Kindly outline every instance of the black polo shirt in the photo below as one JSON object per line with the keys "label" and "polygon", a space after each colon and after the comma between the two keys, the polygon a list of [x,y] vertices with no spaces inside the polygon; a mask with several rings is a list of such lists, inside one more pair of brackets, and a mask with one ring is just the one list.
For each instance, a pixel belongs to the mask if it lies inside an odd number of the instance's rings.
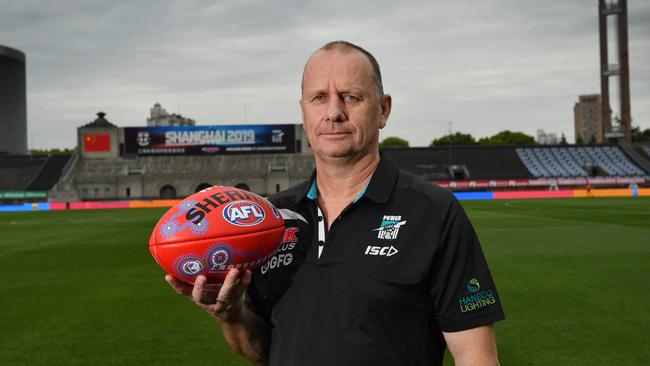
{"label": "black polo shirt", "polygon": [[268,321],[272,326],[270,364],[278,366],[387,365],[441,365],[446,345],[441,331],[454,332],[492,323],[504,318],[498,295],[474,230],[462,207],[449,192],[398,168],[383,154],[378,166],[364,192],[340,214],[325,233],[316,199],[315,175],[308,181],[276,195],[270,199],[283,213],[287,227],[282,245],[271,260],[255,271],[245,297],[247,306]]}

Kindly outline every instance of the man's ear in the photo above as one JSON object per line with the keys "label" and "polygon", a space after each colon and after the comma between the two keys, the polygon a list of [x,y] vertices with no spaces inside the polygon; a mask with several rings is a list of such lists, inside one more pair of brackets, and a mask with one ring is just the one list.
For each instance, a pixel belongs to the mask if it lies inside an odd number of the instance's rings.
{"label": "man's ear", "polygon": [[392,108],[392,98],[390,94],[385,94],[382,98],[380,106],[381,110],[380,111],[380,115],[379,128],[381,129],[385,127]]}

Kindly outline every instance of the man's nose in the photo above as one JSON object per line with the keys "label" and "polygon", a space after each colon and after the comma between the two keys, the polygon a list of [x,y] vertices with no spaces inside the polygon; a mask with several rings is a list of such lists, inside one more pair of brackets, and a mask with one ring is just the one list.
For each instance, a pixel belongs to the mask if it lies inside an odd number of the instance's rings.
{"label": "man's nose", "polygon": [[326,117],[328,121],[335,122],[343,122],[347,120],[346,111],[345,105],[341,97],[335,98],[329,98],[326,113]]}

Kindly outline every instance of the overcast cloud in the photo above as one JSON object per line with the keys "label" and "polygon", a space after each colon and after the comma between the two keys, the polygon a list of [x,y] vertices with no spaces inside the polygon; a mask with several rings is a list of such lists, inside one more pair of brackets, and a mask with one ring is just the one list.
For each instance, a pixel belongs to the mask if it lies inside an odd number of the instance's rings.
{"label": "overcast cloud", "polygon": [[[93,120],[97,111],[106,111],[108,120],[120,126],[143,126],[155,101],[171,112],[179,112],[200,124],[299,123],[300,74],[309,53],[330,40],[343,39],[355,42],[374,53],[382,68],[385,90],[394,96],[394,110],[381,137],[395,135],[408,139],[412,146],[422,146],[448,132],[450,120],[454,130],[483,137],[507,128],[534,135],[538,127],[550,132],[564,133],[573,142],[573,106],[580,94],[599,93],[597,0],[563,1],[502,0],[482,1],[284,1],[133,1],[120,3],[104,1],[0,1],[0,43],[26,52],[29,148],[74,147],[77,127]],[[628,0],[632,111],[633,123],[650,129],[650,1]]]}

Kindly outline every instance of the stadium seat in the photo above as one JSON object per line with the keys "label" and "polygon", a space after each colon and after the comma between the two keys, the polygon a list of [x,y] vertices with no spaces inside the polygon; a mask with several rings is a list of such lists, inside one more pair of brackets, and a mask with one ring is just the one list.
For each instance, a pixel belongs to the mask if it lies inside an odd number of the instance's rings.
{"label": "stadium seat", "polygon": [[587,167],[597,167],[610,176],[633,176],[644,175],[643,171],[628,159],[618,146],[574,146],[572,147],[551,147],[517,148],[516,151],[522,162],[529,170],[533,176],[542,178],[585,177],[589,175]]}

